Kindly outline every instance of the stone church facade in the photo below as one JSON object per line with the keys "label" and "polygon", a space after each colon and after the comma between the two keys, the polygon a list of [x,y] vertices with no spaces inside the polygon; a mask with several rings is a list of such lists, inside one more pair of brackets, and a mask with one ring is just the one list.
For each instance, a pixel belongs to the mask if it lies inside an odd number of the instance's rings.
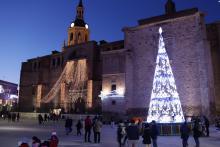
{"label": "stone church facade", "polygon": [[[101,41],[98,43],[94,41],[89,41],[89,29],[83,18],[84,8],[81,0],[77,8],[76,18],[70,26],[68,30],[68,43],[64,45],[61,52],[53,51],[51,55],[30,59],[22,63],[19,97],[19,105],[21,111],[46,110],[54,108],[62,108],[68,113],[72,108],[79,112],[84,112],[82,108],[74,109],[79,106],[83,106],[85,110],[89,110],[97,112],[101,110],[105,112],[121,114],[127,114],[135,116],[146,116],[148,111],[155,68],[155,64],[158,48],[158,43],[159,35],[158,31],[159,27],[163,27],[163,35],[167,52],[169,57],[181,103],[185,115],[190,116],[195,115],[220,113],[220,65],[219,61],[220,39],[220,23],[216,23],[206,24],[204,20],[205,15],[196,8],[176,12],[175,5],[172,0],[168,0],[165,6],[165,14],[160,16],[139,20],[136,27],[123,28],[125,39],[123,40],[112,42]],[[86,85],[84,89],[85,94],[77,99],[73,102],[68,94],[69,90],[69,83],[64,80],[60,83],[59,89],[56,95],[50,102],[44,103],[45,96],[50,92],[59,79],[68,62],[84,60],[87,66],[86,76],[87,75]]]}

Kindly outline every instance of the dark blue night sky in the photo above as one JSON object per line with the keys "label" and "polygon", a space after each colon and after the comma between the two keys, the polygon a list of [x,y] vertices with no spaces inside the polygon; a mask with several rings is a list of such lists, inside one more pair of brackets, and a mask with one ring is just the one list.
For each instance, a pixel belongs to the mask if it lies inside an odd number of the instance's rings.
{"label": "dark blue night sky", "polygon": [[[67,39],[67,30],[71,22],[75,17],[75,9],[79,0],[0,0],[0,68],[0,79],[18,83],[19,82],[21,62],[34,57],[50,54],[51,50],[60,50],[62,46],[64,39]],[[101,41],[99,40],[114,41],[123,39],[122,28],[126,26],[133,26],[137,25],[137,20],[144,18],[160,15],[164,13],[164,5],[167,0],[83,0],[85,11],[85,20],[89,25],[91,33],[91,40]],[[176,3],[177,10],[187,9],[188,8],[197,7],[206,14],[206,22],[208,23],[220,20],[220,2],[217,0],[174,0]]]}

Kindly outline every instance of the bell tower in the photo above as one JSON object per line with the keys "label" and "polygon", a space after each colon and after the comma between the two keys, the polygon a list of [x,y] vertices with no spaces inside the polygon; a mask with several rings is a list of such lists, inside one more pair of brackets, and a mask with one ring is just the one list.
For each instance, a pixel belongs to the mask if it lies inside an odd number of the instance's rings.
{"label": "bell tower", "polygon": [[90,35],[89,37],[90,32],[89,34],[89,29],[88,24],[85,23],[84,18],[84,9],[83,5],[82,0],[80,0],[78,5],[76,9],[76,17],[75,19],[71,24],[68,30],[68,46],[73,45],[79,44],[82,43],[89,41]]}

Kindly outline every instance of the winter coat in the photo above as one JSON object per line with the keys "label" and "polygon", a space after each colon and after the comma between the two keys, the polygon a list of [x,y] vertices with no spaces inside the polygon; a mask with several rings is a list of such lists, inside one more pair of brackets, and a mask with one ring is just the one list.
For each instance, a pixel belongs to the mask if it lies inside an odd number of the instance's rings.
{"label": "winter coat", "polygon": [[59,140],[58,140],[57,136],[53,135],[52,137],[51,135],[50,147],[58,147]]}
{"label": "winter coat", "polygon": [[205,126],[208,127],[209,127],[209,122],[208,118],[205,117],[204,119],[205,123]]}
{"label": "winter coat", "polygon": [[86,118],[85,121],[85,129],[91,129],[92,127],[92,122],[90,118]]}
{"label": "winter coat", "polygon": [[81,129],[82,127],[82,123],[80,122],[79,121],[76,125],[77,130],[78,129]]}
{"label": "winter coat", "polygon": [[137,126],[133,124],[131,125],[126,128],[126,129],[128,140],[139,140],[139,131],[138,126]]}
{"label": "winter coat", "polygon": [[122,134],[123,130],[123,127],[120,125],[118,125],[117,132],[117,141],[120,142],[121,142],[122,136],[123,138],[123,132]]}
{"label": "winter coat", "polygon": [[185,124],[182,124],[180,130],[181,134],[181,138],[184,139],[188,139],[189,137],[190,130],[187,124],[183,123]]}
{"label": "winter coat", "polygon": [[72,119],[66,119],[65,126],[65,128],[71,128],[72,126]]}
{"label": "winter coat", "polygon": [[153,139],[157,139],[158,133],[159,135],[158,130],[156,124],[153,124],[151,127],[150,132],[152,140]]}
{"label": "winter coat", "polygon": [[101,132],[102,123],[101,122],[97,120],[94,125],[94,132]]}
{"label": "winter coat", "polygon": [[195,124],[193,128],[193,137],[198,137],[196,138],[201,137],[202,133],[201,126],[200,124]]}
{"label": "winter coat", "polygon": [[143,139],[143,144],[151,144],[151,137],[150,132],[150,128],[145,128],[143,131],[143,137],[142,135]]}
{"label": "winter coat", "polygon": [[22,143],[19,147],[28,147],[30,146],[26,143]]}

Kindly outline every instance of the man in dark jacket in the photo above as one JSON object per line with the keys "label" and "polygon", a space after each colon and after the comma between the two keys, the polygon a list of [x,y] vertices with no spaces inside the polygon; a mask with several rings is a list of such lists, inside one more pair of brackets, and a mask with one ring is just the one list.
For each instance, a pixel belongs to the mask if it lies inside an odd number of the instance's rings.
{"label": "man in dark jacket", "polygon": [[126,129],[128,141],[129,147],[132,146],[133,147],[137,147],[138,146],[139,136],[139,130],[137,125],[135,125],[135,121],[133,120],[131,120],[131,125],[129,125]]}
{"label": "man in dark jacket", "polygon": [[86,116],[88,117],[85,119],[85,126],[84,124],[85,128],[85,142],[88,142],[86,141],[91,142],[90,138],[92,125],[92,120],[91,122],[90,116]]}
{"label": "man in dark jacket", "polygon": [[70,135],[68,134],[72,132],[72,118],[71,120],[68,116],[65,122],[66,135]]}
{"label": "man in dark jacket", "polygon": [[190,130],[188,126],[186,120],[181,126],[180,130],[182,141],[183,147],[187,147],[188,145],[188,141]]}
{"label": "man in dark jacket", "polygon": [[201,129],[201,125],[199,124],[199,120],[197,120],[199,119],[195,120],[193,128],[193,135],[196,145],[196,147],[199,147],[200,145],[199,138],[201,135],[202,134]]}
{"label": "man in dark jacket", "polygon": [[205,116],[203,116],[206,130],[206,136],[209,137],[209,121],[207,117]]}
{"label": "man in dark jacket", "polygon": [[157,126],[155,121],[152,121],[151,126],[151,130],[150,131],[153,144],[153,147],[157,147],[157,141],[158,131]]}

